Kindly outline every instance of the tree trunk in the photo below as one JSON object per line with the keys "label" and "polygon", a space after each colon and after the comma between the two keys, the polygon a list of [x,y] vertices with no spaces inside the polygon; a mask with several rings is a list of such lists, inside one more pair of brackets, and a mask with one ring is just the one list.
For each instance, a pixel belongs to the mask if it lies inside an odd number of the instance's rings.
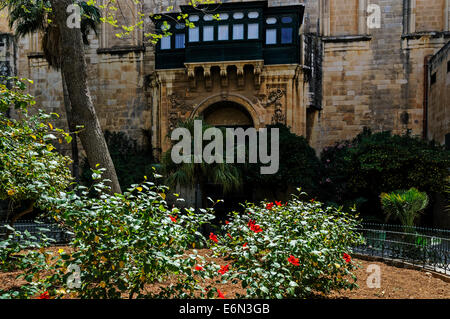
{"label": "tree trunk", "polygon": [[115,169],[102,131],[93,104],[87,82],[87,69],[81,31],[80,29],[67,27],[67,21],[68,15],[67,11],[68,6],[73,4],[73,0],[50,0],[55,21],[59,25],[61,40],[61,71],[64,75],[71,104],[73,120],[74,125],[83,127],[79,133],[81,142],[86,153],[91,168],[95,168],[97,164],[106,170],[103,175],[103,178],[110,180],[109,184],[112,193],[121,193],[120,187]]}
{"label": "tree trunk", "polygon": [[79,183],[79,161],[78,142],[76,125],[74,123],[70,101],[69,95],[66,82],[65,77],[63,72],[61,72],[63,89],[64,104],[68,125],[69,131],[72,138],[71,145],[72,161],[73,159],[72,170],[72,174],[75,180],[75,182]]}

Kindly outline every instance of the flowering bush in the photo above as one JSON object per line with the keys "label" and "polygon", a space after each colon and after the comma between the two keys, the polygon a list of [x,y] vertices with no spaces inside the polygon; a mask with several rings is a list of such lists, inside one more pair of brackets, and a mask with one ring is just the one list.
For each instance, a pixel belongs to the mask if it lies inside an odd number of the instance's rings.
{"label": "flowering bush", "polygon": [[[70,142],[71,138],[69,134],[60,129],[54,128],[51,122],[56,119],[57,114],[47,114],[39,110],[33,116],[28,113],[28,107],[35,104],[34,97],[24,93],[26,88],[25,80],[11,79],[12,86],[11,90],[4,84],[0,82],[0,200],[9,200],[11,203],[10,207],[18,207],[22,206],[27,208],[20,211],[16,209],[11,209],[8,216],[11,223],[27,214],[32,212],[35,207],[41,208],[43,195],[58,196],[59,192],[67,188],[72,180],[69,166],[72,160],[54,151],[56,143]],[[16,108],[18,119],[9,118],[7,114],[11,108]]]}
{"label": "flowering bush", "polygon": [[353,229],[359,224],[353,217],[335,208],[325,208],[317,201],[304,202],[294,195],[292,200],[286,203],[278,202],[260,205],[246,204],[246,212],[243,216],[236,213],[222,228],[227,235],[219,239],[213,249],[216,253],[228,256],[232,259],[230,270],[223,275],[223,279],[234,281],[241,280],[243,288],[247,290],[247,297],[255,298],[281,298],[306,297],[316,293],[326,293],[338,289],[350,289],[356,287],[356,278],[351,272],[356,266],[351,260],[351,247],[361,242],[361,236]]}
{"label": "flowering bush", "polygon": [[[207,278],[217,272],[217,266],[206,262],[204,256],[199,256],[196,250],[186,251],[195,247],[206,247],[205,239],[198,231],[199,227],[214,217],[207,211],[196,213],[191,210],[182,211],[176,208],[169,209],[165,200],[167,187],[157,186],[152,182],[135,185],[122,195],[110,195],[104,191],[106,186],[100,181],[102,170],[93,170],[93,177],[98,179],[93,187],[98,194],[94,197],[88,197],[92,190],[82,186],[58,199],[47,198],[56,219],[73,233],[71,251],[62,251],[54,268],[54,275],[48,278],[49,285],[47,289],[50,295],[58,297],[66,293],[73,292],[80,298],[184,298],[196,296],[212,296],[215,290],[210,288],[207,293],[199,284],[199,278]],[[171,277],[176,279],[174,284],[166,285],[158,291],[146,292],[145,285],[164,281]],[[79,268],[79,286],[73,285],[74,271]]]}

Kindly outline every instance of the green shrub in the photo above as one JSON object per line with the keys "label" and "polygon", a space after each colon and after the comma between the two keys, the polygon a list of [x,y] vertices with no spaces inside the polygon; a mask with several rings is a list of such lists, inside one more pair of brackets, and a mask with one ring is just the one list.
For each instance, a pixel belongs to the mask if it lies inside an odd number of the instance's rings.
{"label": "green shrub", "polygon": [[414,221],[425,208],[428,204],[428,197],[426,193],[420,192],[415,188],[412,188],[408,190],[401,190],[389,193],[382,193],[380,197],[383,210],[386,216],[386,220],[393,219],[397,219],[405,226],[414,226]]}
{"label": "green shrub", "polygon": [[[3,84],[0,85],[0,200],[7,200],[18,206],[22,203],[26,203],[28,208],[22,211],[14,211],[9,217],[12,222],[26,214],[31,213],[35,207],[40,208],[43,204],[41,199],[45,196],[58,196],[59,192],[65,190],[71,182],[71,173],[68,167],[71,160],[55,151],[55,144],[71,141],[71,137],[63,131],[52,126],[51,122],[57,118],[57,114],[47,114],[39,109],[34,116],[28,113],[28,108],[35,104],[33,97],[24,93],[26,88],[23,80],[15,80],[13,88],[9,89]],[[15,107],[18,114],[17,119],[8,118],[7,114],[8,109]]]}
{"label": "green shrub", "polygon": [[[260,175],[259,164],[248,165],[243,175],[246,177],[246,182],[259,186],[272,191],[273,198],[279,198],[285,191],[293,190],[300,185],[306,191],[310,194],[314,195],[318,192],[321,168],[321,164],[315,153],[314,149],[310,147],[306,139],[291,132],[287,126],[280,124],[269,127],[279,129],[279,171],[273,175]],[[271,140],[269,135],[268,140]]]}
{"label": "green shrub", "polygon": [[223,232],[227,234],[221,238],[213,249],[216,253],[231,257],[232,261],[230,271],[223,276],[224,279],[233,281],[240,279],[247,292],[246,297],[255,298],[304,298],[320,292],[325,294],[337,289],[351,289],[355,287],[356,277],[350,272],[356,267],[350,256],[352,246],[361,243],[361,237],[355,230],[358,224],[354,218],[340,210],[329,207],[325,208],[318,201],[304,202],[294,195],[293,199],[285,204],[279,202],[259,205],[246,204],[246,213],[242,215],[237,213],[223,226]]}
{"label": "green shrub", "polygon": [[[122,195],[110,195],[105,191],[105,186],[100,180],[102,170],[93,170],[93,176],[96,180],[93,188],[99,196],[89,197],[92,192],[88,188],[81,186],[59,199],[47,198],[54,217],[72,232],[74,237],[71,244],[72,252],[62,252],[60,262],[56,264],[53,276],[48,279],[49,295],[58,297],[62,287],[65,293],[75,293],[78,298],[182,298],[193,297],[196,292],[201,297],[207,294],[199,284],[198,278],[207,277],[217,269],[211,264],[207,264],[195,249],[190,253],[186,250],[206,246],[204,238],[198,231],[201,225],[210,221],[214,217],[206,210],[196,213],[191,209],[182,211],[176,208],[169,209],[165,200],[167,187],[157,186],[152,182],[146,182],[141,185],[135,185]],[[72,274],[66,270],[73,264],[80,268],[81,286],[73,288],[67,286],[67,281]],[[145,292],[145,285],[160,282],[170,277],[176,278],[176,282],[156,292]],[[200,263],[205,271],[196,271],[195,267]],[[211,296],[215,290],[209,289],[207,293]]]}
{"label": "green shrub", "polygon": [[324,167],[322,181],[322,198],[341,204],[354,201],[359,198],[368,200],[361,205],[360,211],[367,215],[382,217],[379,194],[383,192],[390,192],[400,189],[408,189],[416,186],[420,191],[424,191],[431,196],[435,193],[443,193],[446,178],[449,174],[450,162],[450,152],[442,147],[410,135],[393,135],[389,132],[372,133],[368,129],[351,141],[345,141],[337,144],[333,147],[325,148],[321,155],[321,160]]}

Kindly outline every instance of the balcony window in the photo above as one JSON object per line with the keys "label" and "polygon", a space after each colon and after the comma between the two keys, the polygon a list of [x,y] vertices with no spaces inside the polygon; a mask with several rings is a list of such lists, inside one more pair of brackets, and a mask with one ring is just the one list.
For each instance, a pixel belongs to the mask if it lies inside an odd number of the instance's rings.
{"label": "balcony window", "polygon": [[181,49],[185,48],[185,35],[184,33],[180,33],[175,35],[175,48],[177,49]]}
{"label": "balcony window", "polygon": [[292,23],[293,21],[292,17],[283,17],[282,19],[282,23],[289,24],[287,23]]}
{"label": "balcony window", "polygon": [[243,40],[244,38],[244,25],[242,24],[236,24],[234,25],[233,26],[233,40]]}
{"label": "balcony window", "polygon": [[229,40],[229,26],[227,25],[219,25],[218,28],[218,40],[220,41],[224,41]]}
{"label": "balcony window", "polygon": [[197,15],[193,15],[189,17],[189,21],[192,22],[200,21],[199,20],[199,16]]}
{"label": "balcony window", "polygon": [[233,14],[233,18],[237,20],[245,18],[244,17],[244,13],[242,12],[237,12]]}
{"label": "balcony window", "polygon": [[162,38],[161,37],[160,46],[161,50],[167,50],[171,49],[171,36],[167,36]]}
{"label": "balcony window", "polygon": [[210,41],[214,41],[214,26],[204,26],[203,29],[203,41],[207,42]]}
{"label": "balcony window", "polygon": [[288,44],[293,42],[293,29],[291,28],[282,28],[281,31],[281,43],[284,44]]}
{"label": "balcony window", "polygon": [[189,42],[198,42],[199,40],[199,28],[197,27],[193,28],[190,28],[189,31]]}
{"label": "balcony window", "polygon": [[205,14],[203,18],[204,20],[205,21],[212,21],[213,19],[213,15],[211,14],[206,14],[206,16]]}
{"label": "balcony window", "polygon": [[272,25],[270,24],[275,24],[277,23],[277,19],[273,17],[269,18],[267,18],[266,21],[266,23]]}
{"label": "balcony window", "polygon": [[255,11],[256,12],[250,12],[248,13],[248,17],[251,19],[255,19],[259,17],[259,13]]}
{"label": "balcony window", "polygon": [[257,23],[253,23],[248,25],[248,39],[258,39],[259,37],[259,24]]}
{"label": "balcony window", "polygon": [[219,20],[228,20],[229,18],[229,14],[225,13],[220,13],[219,16]]}
{"label": "balcony window", "polygon": [[266,32],[266,44],[270,45],[271,44],[276,44],[277,42],[277,30],[275,29],[267,29]]}

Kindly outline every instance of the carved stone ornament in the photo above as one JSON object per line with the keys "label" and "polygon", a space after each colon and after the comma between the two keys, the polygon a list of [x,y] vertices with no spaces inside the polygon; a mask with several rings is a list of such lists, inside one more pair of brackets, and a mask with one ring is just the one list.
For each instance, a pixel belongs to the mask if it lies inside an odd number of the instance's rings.
{"label": "carved stone ornament", "polygon": [[261,107],[266,108],[274,104],[281,104],[280,99],[285,95],[284,91],[280,89],[276,89],[271,91],[268,96],[262,94],[255,98],[256,99],[256,103],[260,105]]}
{"label": "carved stone ornament", "polygon": [[194,109],[192,107],[183,102],[181,102],[179,96],[175,93],[172,94],[168,96],[169,104],[169,118],[168,116],[169,131],[171,131],[176,128],[176,127],[178,123],[182,117],[180,114],[187,114],[185,113],[190,112]]}

